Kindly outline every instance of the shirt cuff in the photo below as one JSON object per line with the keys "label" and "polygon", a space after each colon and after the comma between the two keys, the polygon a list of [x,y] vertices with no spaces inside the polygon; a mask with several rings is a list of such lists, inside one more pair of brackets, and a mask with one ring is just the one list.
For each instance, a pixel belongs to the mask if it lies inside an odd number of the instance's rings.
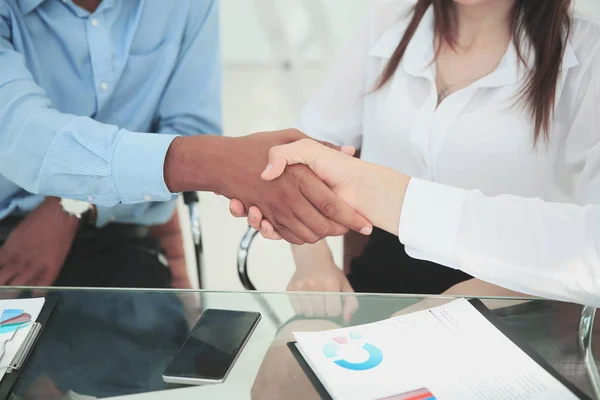
{"label": "shirt cuff", "polygon": [[167,152],[172,142],[178,135],[144,133],[127,131],[123,129],[119,134],[115,150],[112,167],[114,183],[122,203],[128,204],[155,201],[168,201],[173,197],[166,185],[164,178],[164,163]]}
{"label": "shirt cuff", "polygon": [[444,260],[445,264],[456,264],[456,246],[463,207],[468,193],[464,190],[414,178],[411,178],[403,203],[399,228],[399,239],[407,248],[411,248],[413,253],[418,254],[417,258],[425,258],[433,260]]}

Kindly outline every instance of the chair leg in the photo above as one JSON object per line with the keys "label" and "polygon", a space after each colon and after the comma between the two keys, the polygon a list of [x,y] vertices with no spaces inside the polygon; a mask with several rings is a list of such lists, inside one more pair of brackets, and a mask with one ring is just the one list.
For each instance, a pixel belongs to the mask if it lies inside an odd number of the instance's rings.
{"label": "chair leg", "polygon": [[243,237],[239,247],[237,258],[238,275],[241,282],[245,289],[255,291],[256,289],[249,277],[248,272],[248,264],[247,266],[249,249],[254,238],[257,235],[258,231],[251,227],[248,227],[248,229]]}
{"label": "chair leg", "polygon": [[203,288],[202,281],[203,248],[200,224],[200,217],[198,203],[197,201],[188,204],[191,226],[191,231],[194,248],[195,257],[197,272],[198,286],[199,290]]}
{"label": "chair leg", "polygon": [[596,363],[592,351],[592,337],[595,314],[596,314],[596,308],[587,306],[584,306],[579,320],[578,339],[578,343],[581,354],[583,357],[590,382],[594,391],[594,395],[596,399],[600,399],[600,377]]}
{"label": "chair leg", "polygon": [[[256,291],[256,288],[249,278],[248,271],[248,253],[253,240],[257,236],[258,231],[251,227],[248,227],[248,229],[243,237],[238,250],[237,260],[238,274],[240,280],[245,289],[253,291]],[[255,298],[255,299],[260,305],[262,311],[266,319],[269,320],[278,328],[282,322],[264,296],[261,295]]]}

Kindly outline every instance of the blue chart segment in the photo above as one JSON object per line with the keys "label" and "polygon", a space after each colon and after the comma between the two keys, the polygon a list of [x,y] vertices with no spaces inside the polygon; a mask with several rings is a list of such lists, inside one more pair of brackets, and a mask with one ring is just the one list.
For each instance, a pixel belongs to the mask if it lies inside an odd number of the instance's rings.
{"label": "blue chart segment", "polygon": [[382,351],[378,348],[368,343],[363,345],[363,349],[367,351],[370,357],[365,361],[360,363],[353,363],[348,361],[344,359],[336,360],[335,363],[339,366],[346,369],[359,371],[371,369],[375,367],[380,364],[383,359],[383,355]]}
{"label": "blue chart segment", "polygon": [[31,315],[24,313],[24,309],[5,309],[0,316],[0,334],[4,334],[9,333],[16,331],[19,327],[30,322],[31,320]]}
{"label": "blue chart segment", "polygon": [[1,324],[8,320],[19,316],[23,314],[25,310],[19,309],[4,309],[0,317],[0,324]]}
{"label": "blue chart segment", "polygon": [[338,344],[333,342],[330,342],[325,345],[323,350],[325,357],[329,358],[333,358],[337,356],[338,352],[339,345]]}
{"label": "blue chart segment", "polygon": [[362,349],[366,351],[369,356],[368,359],[362,362],[358,363],[351,362],[343,358],[339,358],[339,351],[341,347],[346,346],[361,339],[359,334],[350,332],[348,337],[337,337],[326,343],[323,349],[323,353],[326,358],[331,359],[334,363],[343,368],[356,371],[363,371],[377,367],[383,361],[383,352],[377,347],[367,342],[362,345]]}

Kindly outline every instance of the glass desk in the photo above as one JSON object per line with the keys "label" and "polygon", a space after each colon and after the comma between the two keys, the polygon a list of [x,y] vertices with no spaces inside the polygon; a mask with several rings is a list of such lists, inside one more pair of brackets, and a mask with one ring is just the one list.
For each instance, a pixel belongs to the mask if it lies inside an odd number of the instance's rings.
{"label": "glass desk", "polygon": [[[336,328],[345,324],[336,314],[339,310],[340,296],[335,294],[284,294],[249,292],[235,293],[191,291],[102,290],[98,289],[74,290],[48,289],[44,295],[57,297],[57,305],[15,387],[13,398],[18,399],[80,399],[126,396],[133,399],[161,399],[165,398],[200,399],[312,399],[318,396],[286,346],[294,331],[307,331]],[[225,382],[221,384],[198,387],[165,385],[161,375],[171,356],[176,352],[204,308],[224,308],[262,312],[263,318]],[[539,300],[483,299],[484,303],[559,372],[593,398],[594,392],[584,358],[579,348],[577,332],[582,306]],[[451,298],[384,295],[356,295],[359,305],[358,311],[352,316],[352,325],[372,322],[389,317],[394,313],[414,311],[448,302]],[[32,292],[0,288],[0,298],[33,297]],[[293,307],[313,315],[309,318],[295,313]],[[595,337],[599,330],[592,329],[591,334]]]}

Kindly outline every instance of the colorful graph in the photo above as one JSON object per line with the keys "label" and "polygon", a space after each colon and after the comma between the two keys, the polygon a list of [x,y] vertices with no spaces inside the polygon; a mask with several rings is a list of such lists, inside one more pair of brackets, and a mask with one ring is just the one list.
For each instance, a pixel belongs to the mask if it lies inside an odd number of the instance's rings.
{"label": "colorful graph", "polygon": [[436,400],[436,398],[427,388],[423,388],[417,390],[402,394],[386,398],[380,400]]}
{"label": "colorful graph", "polygon": [[[351,331],[348,336],[338,337],[334,338],[324,346],[323,351],[326,358],[331,359],[334,363],[343,368],[356,371],[361,371],[374,368],[382,362],[383,358],[383,353],[379,348],[363,340],[360,334]],[[349,347],[355,349],[359,349],[359,351],[364,351],[368,354],[368,358],[361,362],[351,362],[340,356],[340,348]]]}
{"label": "colorful graph", "polygon": [[23,309],[4,309],[0,316],[0,334],[11,333],[18,329],[20,326],[31,322],[31,314],[25,313]]}

